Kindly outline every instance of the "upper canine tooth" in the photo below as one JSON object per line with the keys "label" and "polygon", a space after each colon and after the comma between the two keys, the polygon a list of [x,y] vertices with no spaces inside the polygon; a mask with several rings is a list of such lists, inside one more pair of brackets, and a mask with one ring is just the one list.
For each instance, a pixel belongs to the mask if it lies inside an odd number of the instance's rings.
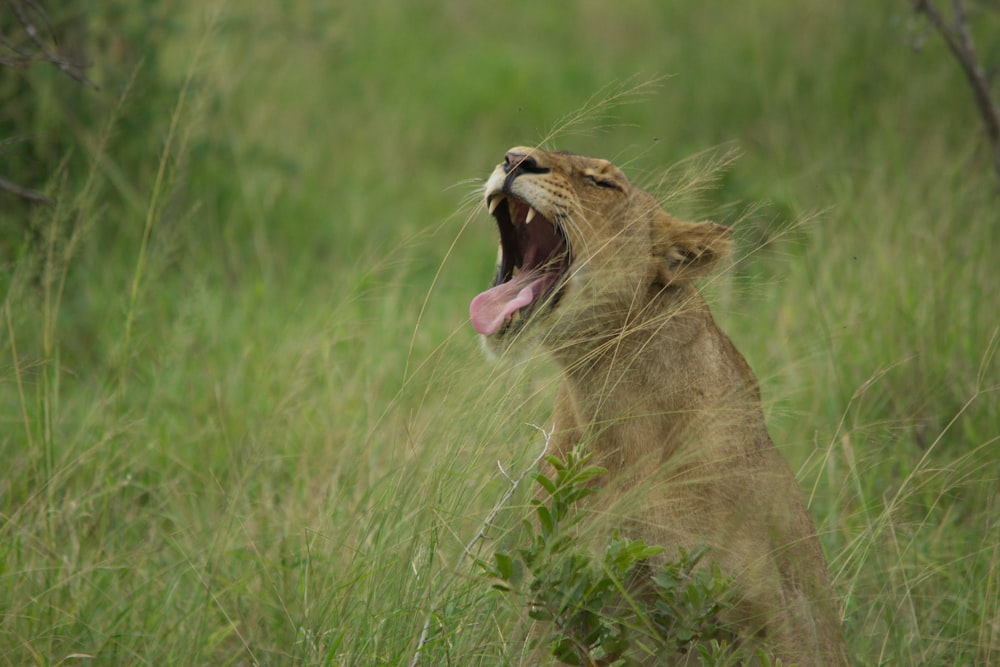
{"label": "upper canine tooth", "polygon": [[534,208],[529,206],[525,219],[525,224],[530,223],[537,213],[537,212]]}
{"label": "upper canine tooth", "polygon": [[505,197],[497,195],[490,201],[488,209],[490,214],[492,215],[500,203]]}

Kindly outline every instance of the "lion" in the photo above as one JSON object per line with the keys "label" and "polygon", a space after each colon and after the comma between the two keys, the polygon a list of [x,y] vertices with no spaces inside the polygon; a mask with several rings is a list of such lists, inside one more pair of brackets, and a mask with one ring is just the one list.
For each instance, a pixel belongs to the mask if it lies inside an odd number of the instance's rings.
{"label": "lion", "polygon": [[732,247],[731,229],[712,222],[688,223],[673,217],[610,162],[566,152],[518,146],[509,150],[485,184],[485,205],[498,224],[500,243],[494,286],[471,300],[470,321],[489,351],[499,356],[533,342],[552,355],[562,373],[554,405],[550,452],[563,455],[580,444],[586,445],[604,472],[601,484],[633,499],[625,513],[629,535],[667,548],[666,556],[701,546],[737,584],[741,598],[725,619],[747,646],[762,647],[787,665],[845,665],[848,661],[816,531],[791,470],[779,454],[766,429],[757,379],[742,355],[718,327],[694,282],[711,274]]}

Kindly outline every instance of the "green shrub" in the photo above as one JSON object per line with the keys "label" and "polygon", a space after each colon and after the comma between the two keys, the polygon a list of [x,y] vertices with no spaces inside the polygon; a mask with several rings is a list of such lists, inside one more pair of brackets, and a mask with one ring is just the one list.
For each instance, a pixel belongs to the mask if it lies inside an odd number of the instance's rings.
{"label": "green shrub", "polygon": [[579,503],[599,489],[590,483],[605,470],[587,463],[590,457],[574,450],[564,461],[551,456],[546,459],[555,471],[554,479],[538,471],[533,476],[547,498],[531,500],[538,528],[525,519],[529,542],[512,553],[496,551],[492,563],[479,561],[480,568],[494,581],[493,588],[524,600],[531,618],[548,624],[544,640],[550,653],[562,663],[573,665],[632,665],[642,656],[685,654],[697,648],[701,664],[725,664],[748,657],[747,650],[734,650],[729,643],[734,637],[719,621],[719,613],[732,606],[739,592],[717,565],[698,567],[709,550],[701,547],[690,552],[681,549],[679,559],[665,562],[652,574],[649,559],[665,550],[615,532],[600,554],[594,554],[576,530],[585,515]]}

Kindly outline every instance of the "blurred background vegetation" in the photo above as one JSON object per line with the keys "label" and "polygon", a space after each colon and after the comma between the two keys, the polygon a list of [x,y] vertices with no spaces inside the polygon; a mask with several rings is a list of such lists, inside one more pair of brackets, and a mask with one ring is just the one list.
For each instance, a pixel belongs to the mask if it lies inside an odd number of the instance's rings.
{"label": "blurred background vegetation", "polygon": [[[490,366],[479,357],[466,306],[491,277],[496,235],[477,199],[481,182],[510,145],[539,143],[612,159],[681,215],[736,224],[742,252],[731,270],[707,288],[718,318],[761,377],[773,436],[796,470],[821,530],[857,664],[994,664],[1000,655],[1000,448],[997,189],[989,146],[960,68],[911,3],[653,2],[501,3],[304,0],[275,3],[110,0],[96,4],[9,2],[0,7],[5,58],[34,48],[13,7],[25,8],[48,43],[77,64],[92,88],[43,60],[0,68],[0,177],[52,200],[51,206],[0,190],[0,420],[0,600],[0,661],[13,664],[409,664],[426,618],[434,619],[425,664],[534,664],[525,617],[475,578],[460,552],[508,485],[496,462],[517,473],[535,458],[556,375],[546,363]],[[1000,63],[999,12],[974,2],[967,5],[983,63]],[[517,541],[524,495],[498,518],[494,539]],[[711,176],[715,186],[692,197],[684,187]]]}

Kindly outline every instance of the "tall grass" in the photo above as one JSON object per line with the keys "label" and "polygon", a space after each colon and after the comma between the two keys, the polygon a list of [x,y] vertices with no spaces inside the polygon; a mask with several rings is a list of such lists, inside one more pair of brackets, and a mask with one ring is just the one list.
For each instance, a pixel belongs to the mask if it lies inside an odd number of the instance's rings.
{"label": "tall grass", "polygon": [[[507,146],[541,141],[614,159],[687,216],[739,222],[743,256],[708,290],[718,318],[761,377],[773,438],[795,467],[820,528],[854,657],[859,664],[996,664],[1000,652],[998,319],[996,202],[986,153],[977,150],[977,123],[959,72],[934,43],[918,57],[908,48],[907,5],[790,7],[774,0],[689,6],[580,4],[571,8],[516,1],[488,10],[464,4],[375,2],[224,7],[207,16],[199,3],[174,2],[168,32],[151,31],[143,63],[98,62],[106,82],[136,80],[105,91],[106,117],[96,129],[66,125],[89,168],[54,178],[57,208],[33,211],[23,234],[5,234],[0,347],[0,600],[0,659],[7,664],[408,664],[429,618],[423,664],[531,664],[526,618],[475,576],[463,549],[541,446],[557,375],[547,362],[491,366],[481,359],[466,317],[468,301],[490,278],[496,236],[475,193]],[[701,198],[679,196],[666,168],[694,154],[730,144],[743,154]],[[646,95],[550,135],[568,114],[638,73],[641,82],[669,75]],[[518,540],[527,494],[518,490],[475,546],[483,552]],[[142,97],[150,80],[172,92],[171,102]]]}

